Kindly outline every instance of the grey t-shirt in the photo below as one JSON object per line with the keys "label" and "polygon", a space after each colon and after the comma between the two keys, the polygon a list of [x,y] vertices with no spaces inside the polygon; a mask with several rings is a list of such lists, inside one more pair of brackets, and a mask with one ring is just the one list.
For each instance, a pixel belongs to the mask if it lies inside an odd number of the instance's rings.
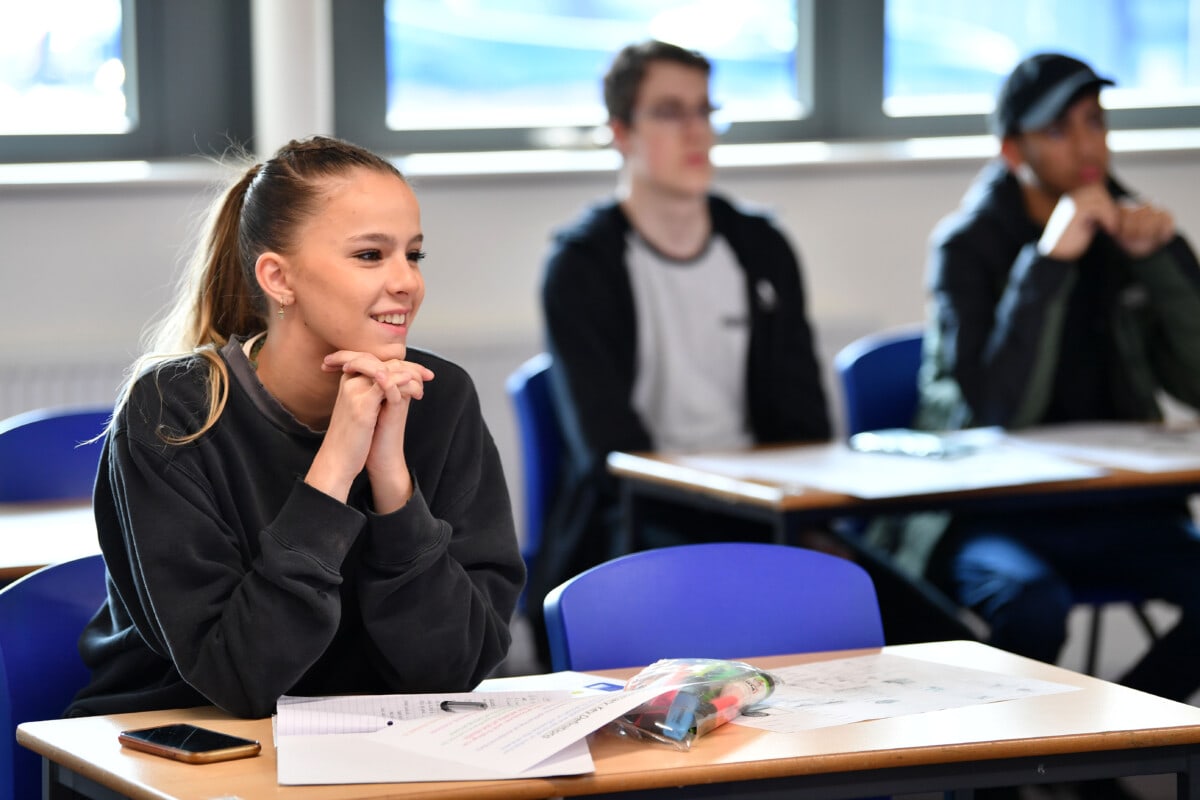
{"label": "grey t-shirt", "polygon": [[692,260],[681,261],[665,257],[634,231],[629,232],[627,262],[633,291],[637,328],[637,376],[634,382],[632,404],[649,432],[656,451],[675,452],[748,446],[753,443],[746,407],[746,367],[749,343],[749,314],[744,275],[727,240],[715,234],[701,254]]}

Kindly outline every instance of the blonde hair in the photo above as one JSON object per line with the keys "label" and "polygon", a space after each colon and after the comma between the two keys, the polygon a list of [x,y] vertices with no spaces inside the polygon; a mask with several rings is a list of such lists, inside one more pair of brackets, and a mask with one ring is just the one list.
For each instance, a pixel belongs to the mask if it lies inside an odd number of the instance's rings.
{"label": "blonde hair", "polygon": [[117,413],[128,400],[132,386],[140,377],[178,359],[195,356],[206,360],[208,368],[208,412],[200,429],[190,433],[166,431],[161,425],[157,433],[163,440],[176,445],[194,441],[211,429],[222,413],[228,400],[229,374],[218,351],[234,336],[248,337],[266,329],[267,300],[255,276],[255,262],[263,252],[293,253],[297,231],[320,209],[326,180],[362,167],[404,178],[397,168],[388,161],[360,147],[334,138],[318,136],[289,142],[264,163],[251,165],[211,208],[202,241],[187,264],[178,284],[175,299],[161,318],[146,333],[143,354],[133,363],[117,397]]}

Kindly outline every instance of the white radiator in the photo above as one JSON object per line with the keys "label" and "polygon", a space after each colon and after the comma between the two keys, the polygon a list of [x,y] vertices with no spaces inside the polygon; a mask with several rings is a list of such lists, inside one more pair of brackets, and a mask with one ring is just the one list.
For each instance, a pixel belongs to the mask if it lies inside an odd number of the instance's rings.
{"label": "white radiator", "polygon": [[113,403],[127,363],[105,362],[86,362],[73,364],[44,364],[0,365],[0,419],[37,408],[82,405],[101,405]]}

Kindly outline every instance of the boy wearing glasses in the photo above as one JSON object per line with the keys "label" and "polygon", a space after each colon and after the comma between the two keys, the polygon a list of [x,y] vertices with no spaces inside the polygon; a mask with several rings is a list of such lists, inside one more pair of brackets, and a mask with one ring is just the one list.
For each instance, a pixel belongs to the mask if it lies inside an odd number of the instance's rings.
{"label": "boy wearing glasses", "polygon": [[[551,384],[567,447],[565,471],[531,582],[530,609],[537,618],[543,594],[563,580],[617,554],[618,487],[605,468],[611,451],[729,449],[764,443],[827,440],[831,434],[824,391],[807,316],[799,263],[784,234],[765,216],[742,209],[711,191],[713,168],[708,156],[715,142],[709,93],[710,63],[700,54],[658,40],[628,46],[616,55],[603,84],[613,142],[623,159],[616,196],[593,207],[555,235],[544,273],[542,296],[548,349],[552,355]],[[639,546],[657,546],[699,541],[768,538],[765,526],[679,508],[661,511],[639,531]],[[946,637],[907,635],[884,615],[890,641]],[[927,632],[926,619],[947,613],[907,615]],[[953,636],[971,635],[955,624]],[[873,574],[882,596],[883,577]]]}
{"label": "boy wearing glasses", "polygon": [[[1157,396],[1162,391],[1200,408],[1200,265],[1165,210],[1139,199],[1110,176],[1105,114],[1098,99],[1101,87],[1112,83],[1081,62],[1061,54],[1040,54],[1021,62],[1002,85],[991,125],[1000,142],[1000,156],[984,168],[958,209],[933,232],[927,283],[930,295],[918,425],[932,430],[995,425],[1011,428],[1082,421],[1152,421],[1162,419]],[[1185,702],[1200,686],[1193,661],[1200,648],[1200,543],[1183,497],[1109,506],[953,516],[904,529],[900,549],[930,554],[924,574],[989,623],[994,645],[1053,664],[1066,638],[1066,620],[1078,588],[1121,588],[1179,605],[1183,617],[1122,677],[1122,684]]]}

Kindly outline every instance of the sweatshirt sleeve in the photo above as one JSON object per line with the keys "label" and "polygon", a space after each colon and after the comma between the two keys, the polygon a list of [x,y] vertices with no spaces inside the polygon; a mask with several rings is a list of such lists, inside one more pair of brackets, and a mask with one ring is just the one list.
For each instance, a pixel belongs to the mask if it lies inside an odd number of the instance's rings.
{"label": "sweatshirt sleeve", "polygon": [[118,530],[101,532],[103,549],[119,596],[138,633],[152,651],[173,663],[183,679],[213,703],[234,714],[250,718],[269,715],[276,700],[321,656],[337,630],[341,614],[339,590],[341,562],[364,526],[363,515],[298,480],[275,517],[251,542],[228,521],[234,513],[217,501],[186,454],[196,446],[164,446],[159,441],[138,438],[117,430],[108,448],[106,476],[97,489],[110,495]]}
{"label": "sweatshirt sleeve", "polygon": [[1060,356],[1059,345],[1067,296],[1075,278],[1074,264],[1040,256],[1033,241],[1021,247],[1012,263],[1002,263],[1007,247],[984,232],[955,234],[931,247],[930,265],[931,308],[936,346],[934,375],[922,385],[924,420],[936,420],[934,427],[955,428],[976,425],[1019,427],[1039,418],[1050,398],[1054,372]]}
{"label": "sweatshirt sleeve", "polygon": [[[385,515],[367,514],[366,543],[360,573],[359,595],[364,624],[379,656],[378,670],[395,691],[469,691],[504,659],[511,641],[509,625],[525,577],[506,485],[498,453],[482,417],[475,392],[467,380],[464,390],[439,399],[437,430],[445,430],[448,438],[415,444],[409,459],[414,476],[414,494],[403,508]],[[447,369],[437,367],[438,381],[450,380]],[[410,427],[426,421],[410,418]]]}
{"label": "sweatshirt sleeve", "polygon": [[1177,236],[1168,245],[1149,258],[1133,262],[1133,271],[1138,284],[1145,289],[1145,296],[1129,295],[1121,299],[1135,311],[1127,317],[1140,320],[1141,339],[1146,361],[1151,365],[1158,382],[1172,397],[1200,410],[1200,266],[1192,249],[1183,237]]}
{"label": "sweatshirt sleeve", "polygon": [[[750,276],[749,303],[752,309],[753,329],[749,360],[749,403],[757,443],[827,440],[832,432],[813,330],[809,322],[800,259],[782,231],[772,223],[752,218],[749,229],[753,234],[739,236],[739,256]],[[746,251],[745,238],[752,238],[752,250]]]}

